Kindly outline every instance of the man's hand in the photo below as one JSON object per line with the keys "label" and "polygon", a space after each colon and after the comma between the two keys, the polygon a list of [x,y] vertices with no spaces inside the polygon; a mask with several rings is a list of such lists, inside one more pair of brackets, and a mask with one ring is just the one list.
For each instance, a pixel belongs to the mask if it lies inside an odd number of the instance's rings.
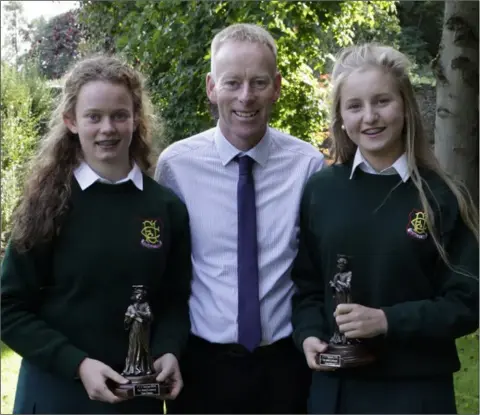
{"label": "man's hand", "polygon": [[161,399],[172,400],[176,398],[180,392],[183,386],[183,382],[177,358],[171,353],[166,353],[154,362],[154,369],[158,374],[156,378],[157,382],[168,382],[171,388],[168,394],[160,397]]}
{"label": "man's hand", "polygon": [[302,345],[306,360],[309,367],[314,370],[327,371],[331,371],[337,369],[323,365],[319,365],[317,360],[318,354],[325,352],[328,346],[328,344],[315,337],[312,336],[305,339]]}
{"label": "man's hand", "polygon": [[384,310],[366,307],[358,304],[339,304],[334,312],[334,316],[339,327],[340,332],[345,334],[346,338],[370,338],[378,335],[387,333],[388,327],[387,319],[383,311]]}
{"label": "man's hand", "polygon": [[124,378],[110,367],[100,361],[88,358],[85,358],[80,365],[78,371],[79,376],[88,395],[91,400],[96,400],[109,403],[118,403],[127,399],[115,395],[107,386],[107,381],[110,380],[119,384],[125,384],[129,382],[129,380]]}

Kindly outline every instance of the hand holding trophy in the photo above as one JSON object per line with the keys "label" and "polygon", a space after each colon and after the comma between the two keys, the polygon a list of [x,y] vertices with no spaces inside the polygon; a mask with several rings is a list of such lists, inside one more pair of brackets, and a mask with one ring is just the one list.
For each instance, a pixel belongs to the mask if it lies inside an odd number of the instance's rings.
{"label": "hand holding trophy", "polygon": [[150,350],[150,328],[153,317],[147,299],[147,290],[145,286],[141,285],[134,285],[132,297],[133,303],[128,307],[124,317],[125,328],[129,331],[129,345],[122,376],[129,380],[129,383],[121,385],[116,385],[114,389],[115,394],[122,397],[133,397],[140,396],[159,397],[168,393],[169,389],[169,385],[165,383],[156,382],[157,375],[153,367],[153,361]]}
{"label": "hand holding trophy", "polygon": [[[328,348],[326,353],[320,353],[317,359],[317,363],[324,366],[340,368],[346,368],[364,365],[372,362],[375,358],[361,342],[359,339],[350,339],[340,332],[338,325],[335,322],[335,331],[329,342]],[[348,268],[348,262],[347,257],[343,255],[339,255],[337,261],[337,272],[329,284],[332,289],[335,307],[341,304],[352,304],[351,291],[351,285],[352,273]]]}

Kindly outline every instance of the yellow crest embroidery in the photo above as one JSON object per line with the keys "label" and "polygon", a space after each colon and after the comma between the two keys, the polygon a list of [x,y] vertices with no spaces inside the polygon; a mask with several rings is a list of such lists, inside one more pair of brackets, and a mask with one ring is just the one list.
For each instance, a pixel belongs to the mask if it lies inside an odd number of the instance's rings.
{"label": "yellow crest embroidery", "polygon": [[414,237],[418,239],[426,239],[428,235],[427,230],[427,217],[424,211],[414,210],[409,214],[409,222],[407,226],[407,234]]}
{"label": "yellow crest embroidery", "polygon": [[157,225],[157,220],[146,220],[142,222],[142,227],[141,234],[144,238],[140,241],[142,245],[148,248],[159,248],[162,246],[162,242],[160,240],[160,226]]}

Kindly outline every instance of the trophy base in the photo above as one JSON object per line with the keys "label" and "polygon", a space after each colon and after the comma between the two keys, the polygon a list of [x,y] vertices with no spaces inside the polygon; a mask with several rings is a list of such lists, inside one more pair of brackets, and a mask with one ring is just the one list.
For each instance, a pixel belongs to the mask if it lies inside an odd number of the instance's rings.
{"label": "trophy base", "polygon": [[151,397],[156,398],[168,394],[170,390],[170,385],[167,383],[161,383],[156,381],[156,375],[147,375],[143,376],[123,376],[131,382],[123,385],[117,384],[112,390],[115,395],[126,398],[141,397]]}
{"label": "trophy base", "polygon": [[324,366],[339,368],[351,368],[366,365],[374,361],[375,359],[374,355],[362,344],[346,345],[329,344],[327,351],[327,353],[322,353],[317,356],[317,363]]}

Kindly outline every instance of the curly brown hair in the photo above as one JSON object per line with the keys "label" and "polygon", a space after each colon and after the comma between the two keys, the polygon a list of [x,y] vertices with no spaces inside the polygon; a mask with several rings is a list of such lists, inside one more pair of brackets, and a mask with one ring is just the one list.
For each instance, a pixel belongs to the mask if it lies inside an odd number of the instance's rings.
{"label": "curly brown hair", "polygon": [[81,89],[85,84],[95,81],[103,81],[125,86],[132,94],[134,115],[138,123],[132,138],[130,149],[130,158],[137,163],[142,171],[149,172],[152,166],[151,155],[151,140],[153,124],[153,114],[151,102],[145,89],[145,83],[142,75],[119,58],[110,56],[96,56],[79,61],[67,75],[58,106],[53,112],[49,124],[49,130],[46,137],[42,139],[36,154],[30,162],[24,186],[23,194],[13,215],[11,241],[20,252],[27,251],[37,244],[50,241],[60,231],[62,220],[68,210],[73,172],[83,159],[83,155],[77,133],[73,134],[64,124],[64,117],[74,117],[76,103]]}

